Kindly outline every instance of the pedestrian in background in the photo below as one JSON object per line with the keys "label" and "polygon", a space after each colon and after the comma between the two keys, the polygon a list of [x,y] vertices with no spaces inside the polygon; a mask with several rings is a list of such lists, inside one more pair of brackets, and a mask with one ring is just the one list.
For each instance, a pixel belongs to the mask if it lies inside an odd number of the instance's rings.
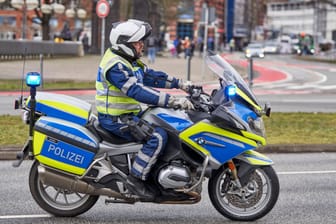
{"label": "pedestrian in background", "polygon": [[82,41],[83,46],[85,54],[88,53],[89,49],[89,39],[87,34],[85,32],[84,34],[81,41]]}
{"label": "pedestrian in background", "polygon": [[199,51],[199,56],[200,58],[203,54],[203,50],[204,46],[203,38],[202,37],[198,37],[197,42],[197,47]]}
{"label": "pedestrian in background", "polygon": [[180,38],[176,38],[174,41],[174,45],[176,50],[176,57],[179,58],[182,51],[182,40]]}
{"label": "pedestrian in background", "polygon": [[209,37],[207,43],[207,47],[209,50],[214,51],[215,50],[214,47],[214,38],[213,37]]}
{"label": "pedestrian in background", "polygon": [[167,42],[167,48],[171,54],[172,57],[176,57],[177,53],[175,46],[173,42]]}
{"label": "pedestrian in background", "polygon": [[149,63],[155,64],[153,63],[155,63],[156,55],[157,45],[157,41],[155,37],[152,36],[148,38],[147,42],[148,58]]}
{"label": "pedestrian in background", "polygon": [[61,32],[61,38],[65,41],[72,41],[72,35],[68,24],[66,23],[65,23]]}
{"label": "pedestrian in background", "polygon": [[184,57],[185,59],[189,56],[191,56],[191,44],[188,36],[186,36],[182,43],[185,55]]}
{"label": "pedestrian in background", "polygon": [[235,42],[234,38],[231,38],[230,42],[229,43],[230,49],[230,53],[232,53],[235,49]]}

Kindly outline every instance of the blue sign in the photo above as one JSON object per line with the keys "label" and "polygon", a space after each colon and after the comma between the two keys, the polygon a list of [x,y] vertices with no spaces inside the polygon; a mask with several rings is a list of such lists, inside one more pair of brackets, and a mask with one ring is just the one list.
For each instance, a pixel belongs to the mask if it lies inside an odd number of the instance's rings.
{"label": "blue sign", "polygon": [[41,153],[41,155],[45,156],[51,159],[71,165],[82,168],[87,168],[90,164],[94,156],[94,153],[87,151],[69,144],[59,141],[51,140],[51,142],[48,138],[44,143]]}

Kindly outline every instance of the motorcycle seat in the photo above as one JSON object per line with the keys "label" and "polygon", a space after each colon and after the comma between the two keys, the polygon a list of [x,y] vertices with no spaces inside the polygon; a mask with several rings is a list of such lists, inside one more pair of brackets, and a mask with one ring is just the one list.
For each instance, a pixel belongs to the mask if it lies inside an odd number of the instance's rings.
{"label": "motorcycle seat", "polygon": [[100,125],[98,120],[94,120],[93,122],[93,126],[95,130],[101,139],[102,140],[109,142],[113,144],[123,144],[133,142],[133,141],[128,140],[115,135],[114,135],[106,130],[102,127]]}

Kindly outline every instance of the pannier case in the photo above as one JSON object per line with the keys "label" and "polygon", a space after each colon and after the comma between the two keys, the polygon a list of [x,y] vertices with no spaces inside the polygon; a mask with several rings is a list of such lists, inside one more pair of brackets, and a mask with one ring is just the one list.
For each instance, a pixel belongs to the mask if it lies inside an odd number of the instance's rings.
{"label": "pannier case", "polygon": [[36,159],[41,163],[49,166],[58,169],[74,174],[81,175],[85,172],[93,160],[98,150],[99,144],[99,140],[88,130],[85,127],[75,123],[51,117],[41,117],[35,124],[33,139],[33,153]]}
{"label": "pannier case", "polygon": [[[70,96],[59,94],[50,93],[42,92],[37,92],[36,97],[36,111],[48,116],[49,117],[54,117],[73,122],[78,124],[83,125],[87,124],[89,120],[92,108],[91,104],[83,100],[78,99]],[[30,99],[28,99],[27,104],[30,105]]]}

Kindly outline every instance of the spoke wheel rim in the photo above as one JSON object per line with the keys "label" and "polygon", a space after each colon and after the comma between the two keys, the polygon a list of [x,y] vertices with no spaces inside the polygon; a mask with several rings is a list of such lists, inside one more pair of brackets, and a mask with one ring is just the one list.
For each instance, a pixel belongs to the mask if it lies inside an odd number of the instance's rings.
{"label": "spoke wheel rim", "polygon": [[257,169],[251,177],[249,182],[242,190],[234,189],[231,181],[228,183],[228,176],[227,172],[223,172],[223,175],[218,180],[216,186],[217,192],[216,192],[219,202],[224,209],[237,216],[251,216],[258,213],[266,207],[271,197],[271,181],[262,169]]}
{"label": "spoke wheel rim", "polygon": [[43,200],[52,207],[59,210],[72,210],[77,208],[83,205],[89,199],[90,195],[86,194],[82,194],[77,192],[73,192],[68,190],[55,187],[43,184],[40,180],[39,178],[38,181],[38,190]]}

